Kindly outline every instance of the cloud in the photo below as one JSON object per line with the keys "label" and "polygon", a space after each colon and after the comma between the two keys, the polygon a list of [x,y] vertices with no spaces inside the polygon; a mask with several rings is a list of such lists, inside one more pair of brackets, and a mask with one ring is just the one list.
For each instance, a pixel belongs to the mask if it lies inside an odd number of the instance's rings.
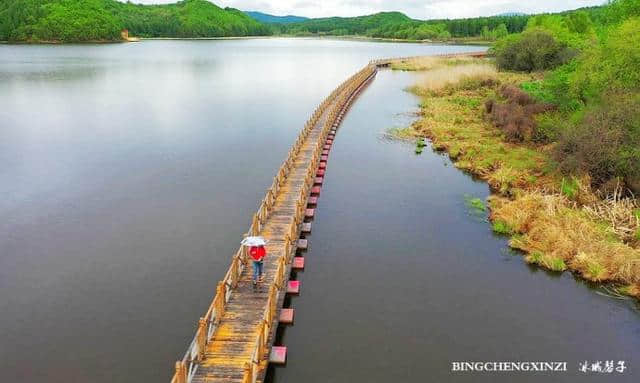
{"label": "cloud", "polygon": [[[311,17],[344,16],[355,16],[375,13],[382,11],[399,11],[417,19],[454,18],[489,16],[507,12],[520,12],[531,13],[554,12],[583,7],[603,4],[606,0],[538,0],[534,2],[529,1],[505,0],[406,0],[402,1],[394,0],[274,0],[270,1],[260,0],[213,0],[219,6],[237,8],[243,10],[251,10],[280,15],[286,15],[290,14]],[[133,0],[142,3],[171,3],[177,0]]]}

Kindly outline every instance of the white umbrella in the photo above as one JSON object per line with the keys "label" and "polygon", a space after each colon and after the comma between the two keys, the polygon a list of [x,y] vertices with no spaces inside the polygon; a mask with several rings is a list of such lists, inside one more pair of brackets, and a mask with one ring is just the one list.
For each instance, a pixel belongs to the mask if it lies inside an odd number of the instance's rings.
{"label": "white umbrella", "polygon": [[244,238],[241,242],[242,245],[247,246],[262,246],[266,245],[268,241],[263,238],[264,237],[258,236],[251,236]]}

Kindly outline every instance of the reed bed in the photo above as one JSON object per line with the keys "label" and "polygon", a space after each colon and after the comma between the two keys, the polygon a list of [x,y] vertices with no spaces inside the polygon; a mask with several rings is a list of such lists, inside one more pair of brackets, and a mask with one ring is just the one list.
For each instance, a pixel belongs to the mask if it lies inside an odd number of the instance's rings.
{"label": "reed bed", "polygon": [[534,190],[512,200],[502,197],[492,197],[491,202],[491,217],[493,221],[506,225],[513,236],[510,245],[527,253],[525,260],[558,271],[568,268],[580,273],[585,279],[600,282],[615,282],[634,288],[640,287],[640,251],[620,241],[616,233],[608,223],[593,219],[586,209],[576,208],[575,203],[560,194],[548,194]]}
{"label": "reed bed", "polygon": [[417,83],[412,89],[415,93],[424,94],[429,93],[433,94],[455,86],[459,84],[490,82],[497,80],[497,71],[494,66],[487,63],[472,63],[462,65],[446,66],[427,71],[421,75]]}
{"label": "reed bed", "polygon": [[431,57],[426,56],[422,57],[418,57],[402,60],[392,61],[391,66],[392,70],[413,71],[420,71],[431,70],[444,65],[446,60],[441,58],[435,57]]}
{"label": "reed bed", "polygon": [[[493,66],[485,62],[464,62],[452,64],[445,61],[445,65],[438,65],[423,73],[411,91],[422,96],[422,119],[413,125],[415,137],[428,136],[434,149],[447,151],[457,167],[478,175],[489,183],[495,194],[490,199],[490,216],[494,231],[511,236],[510,245],[525,252],[526,261],[554,271],[570,270],[591,281],[613,283],[617,292],[640,298],[640,205],[637,200],[624,195],[620,189],[605,199],[593,192],[588,179],[575,179],[565,180],[554,165],[549,153],[551,147],[509,141],[502,130],[495,127],[483,112],[487,97],[495,97],[502,85],[516,85],[524,81],[531,81],[534,75],[497,72]],[[434,63],[417,62],[415,67],[427,67]]]}

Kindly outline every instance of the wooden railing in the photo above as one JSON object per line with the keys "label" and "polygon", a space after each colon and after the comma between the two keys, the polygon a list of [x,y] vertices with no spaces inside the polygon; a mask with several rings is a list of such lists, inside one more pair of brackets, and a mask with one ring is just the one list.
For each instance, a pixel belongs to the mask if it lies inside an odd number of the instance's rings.
{"label": "wooden railing", "polygon": [[[316,109],[298,136],[286,159],[279,169],[271,185],[252,219],[252,223],[246,235],[259,235],[270,214],[281,188],[293,169],[294,161],[306,139],[323,115],[328,112],[319,138],[313,152],[304,183],[297,201],[296,211],[289,230],[285,235],[285,251],[279,260],[274,282],[269,291],[268,300],[255,344],[252,360],[245,365],[243,383],[254,383],[260,374],[260,362],[267,357],[269,336],[274,325],[279,297],[283,294],[287,279],[286,272],[293,258],[300,225],[304,219],[305,210],[310,192],[319,163],[323,146],[329,132],[361,87],[376,74],[377,66],[371,63],[348,79],[335,89]],[[183,358],[176,362],[174,375],[170,383],[190,383],[195,374],[200,363],[204,360],[206,347],[213,338],[217,327],[225,311],[225,307],[249,262],[246,248],[241,246],[234,255],[230,266],[222,281],[218,283],[215,296],[204,316],[199,319],[196,333]]]}
{"label": "wooden railing", "polygon": [[280,258],[276,276],[276,281],[270,291],[267,306],[264,313],[261,328],[258,334],[254,351],[252,357],[251,363],[247,362],[244,367],[243,383],[255,383],[261,371],[260,362],[268,356],[268,341],[272,328],[275,324],[276,307],[280,294],[284,293],[287,265],[292,261],[293,249],[299,226],[304,218],[304,212],[317,169],[324,144],[332,126],[334,126],[341,113],[346,109],[357,92],[376,72],[376,66],[369,65],[347,80],[332,93],[330,97],[332,101],[338,97],[323,126],[320,138],[317,141],[300,195],[298,199],[296,212],[291,226],[290,233],[286,235],[285,254]]}

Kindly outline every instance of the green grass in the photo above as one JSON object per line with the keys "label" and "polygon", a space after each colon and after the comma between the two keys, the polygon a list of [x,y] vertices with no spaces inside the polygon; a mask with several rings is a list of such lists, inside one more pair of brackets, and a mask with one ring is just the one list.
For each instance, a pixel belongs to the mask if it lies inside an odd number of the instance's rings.
{"label": "green grass", "polygon": [[567,267],[563,259],[555,257],[549,257],[548,263],[547,267],[548,266],[551,270],[560,272],[565,270],[568,268]]}
{"label": "green grass", "polygon": [[563,259],[558,257],[546,255],[538,251],[534,251],[525,257],[527,262],[541,266],[557,272],[561,272],[567,269],[567,266]]}
{"label": "green grass", "polygon": [[556,172],[549,156],[535,147],[518,146],[505,142],[503,133],[483,120],[478,110],[469,106],[482,97],[479,92],[457,91],[450,96],[424,95],[422,104],[423,118],[416,126],[418,134],[426,133],[432,138],[436,148],[446,150],[459,168],[481,175],[488,180],[494,189],[505,195],[511,195],[514,188],[526,189],[527,187],[547,182],[546,178],[555,177]]}
{"label": "green grass", "polygon": [[538,101],[543,102],[551,103],[553,100],[553,96],[548,89],[543,86],[543,81],[527,81],[520,84],[520,88],[526,92]]}
{"label": "green grass", "polygon": [[587,268],[588,272],[592,277],[594,279],[599,280],[605,271],[604,267],[598,263],[594,261],[588,264]]}
{"label": "green grass", "polygon": [[541,252],[534,251],[527,257],[527,261],[528,261],[531,263],[537,264],[541,264],[542,261],[544,256]]}
{"label": "green grass", "polygon": [[457,96],[459,97],[453,97],[449,100],[454,103],[461,106],[474,109],[481,105],[481,100],[477,98],[469,97],[463,97]]}
{"label": "green grass", "polygon": [[633,212],[633,213],[637,219],[640,219],[640,209],[635,209]]}
{"label": "green grass", "polygon": [[510,235],[514,233],[514,231],[512,227],[506,222],[502,220],[496,220],[492,225],[492,229],[495,233],[503,235]]}
{"label": "green grass", "polygon": [[474,197],[469,195],[465,195],[464,197],[466,206],[474,213],[483,213],[487,211],[487,207],[485,203],[482,199]]}
{"label": "green grass", "polygon": [[626,286],[622,286],[617,288],[617,290],[620,294],[627,295],[631,295],[632,290],[632,286],[628,285]]}
{"label": "green grass", "polygon": [[421,147],[417,147],[415,150],[415,154],[419,155],[422,154],[423,150]]}
{"label": "green grass", "polygon": [[578,181],[573,178],[568,179],[564,178],[562,179],[561,188],[561,193],[571,200],[574,200],[578,194],[579,188]]}

